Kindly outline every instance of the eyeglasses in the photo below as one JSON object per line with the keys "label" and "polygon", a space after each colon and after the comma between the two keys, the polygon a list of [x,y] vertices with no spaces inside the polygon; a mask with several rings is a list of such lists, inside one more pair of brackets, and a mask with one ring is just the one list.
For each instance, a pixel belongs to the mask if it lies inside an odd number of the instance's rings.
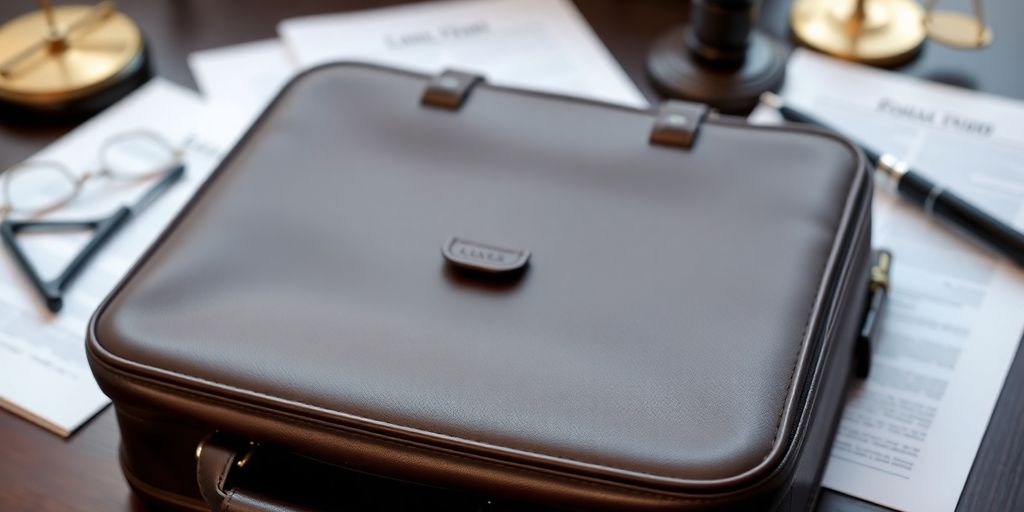
{"label": "eyeglasses", "polygon": [[[52,312],[58,312],[62,306],[63,293],[90,259],[128,220],[158,198],[184,175],[183,152],[157,133],[143,130],[120,133],[107,140],[99,149],[99,169],[76,175],[66,164],[50,161],[30,161],[15,165],[0,175],[0,237],[17,262]],[[123,205],[107,217],[78,221],[45,221],[38,218],[72,203],[81,193],[87,182],[104,180],[125,183],[137,183],[159,178],[133,205]],[[90,240],[57,277],[48,282],[42,278],[17,242],[17,234],[29,232],[61,233],[78,230],[91,230],[93,234]],[[10,220],[11,215],[27,220]]]}
{"label": "eyeglasses", "polygon": [[0,175],[2,198],[0,202],[0,218],[11,214],[37,216],[52,212],[70,203],[82,190],[87,182],[98,179],[105,179],[122,182],[138,182],[164,175],[180,163],[182,154],[162,137],[154,132],[140,130],[118,134],[107,140],[99,150],[99,169],[77,175],[64,163],[53,161],[28,161],[13,166]]}

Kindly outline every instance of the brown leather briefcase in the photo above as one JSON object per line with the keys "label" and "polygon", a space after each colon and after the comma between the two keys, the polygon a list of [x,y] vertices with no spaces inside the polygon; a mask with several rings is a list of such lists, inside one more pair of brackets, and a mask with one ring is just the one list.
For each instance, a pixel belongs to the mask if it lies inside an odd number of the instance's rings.
{"label": "brown leather briefcase", "polygon": [[121,430],[123,471],[136,492],[151,501],[191,510],[500,510],[538,509],[631,510],[805,510],[814,498],[848,384],[868,289],[871,181],[864,157],[843,139],[807,129],[751,126],[683,102],[648,111],[490,85],[471,75],[451,71],[435,77],[361,64],[341,63],[310,70],[292,81],[255,123],[183,212],[94,314],[87,349],[96,377],[115,405]]}

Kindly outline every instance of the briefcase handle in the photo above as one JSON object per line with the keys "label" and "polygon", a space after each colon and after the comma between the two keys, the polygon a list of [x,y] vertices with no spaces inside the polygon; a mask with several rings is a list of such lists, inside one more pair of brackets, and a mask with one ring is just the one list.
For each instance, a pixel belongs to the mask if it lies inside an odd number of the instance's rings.
{"label": "briefcase handle", "polygon": [[235,471],[242,469],[252,456],[256,447],[250,444],[240,445],[228,436],[215,432],[202,441],[197,448],[196,454],[197,462],[196,471],[199,490],[208,507],[214,512],[314,512],[310,509],[301,507],[267,496],[262,495],[232,484]]}
{"label": "briefcase handle", "polygon": [[[202,496],[210,510],[218,512],[301,512],[324,509],[360,510],[369,508],[375,510],[437,509],[452,512],[477,512],[521,509],[513,504],[504,503],[477,493],[400,481],[344,468],[304,457],[286,450],[250,443],[238,437],[215,432],[202,441],[197,448],[197,482]],[[320,505],[300,505],[280,496],[301,496]],[[335,505],[343,500],[344,506]]]}

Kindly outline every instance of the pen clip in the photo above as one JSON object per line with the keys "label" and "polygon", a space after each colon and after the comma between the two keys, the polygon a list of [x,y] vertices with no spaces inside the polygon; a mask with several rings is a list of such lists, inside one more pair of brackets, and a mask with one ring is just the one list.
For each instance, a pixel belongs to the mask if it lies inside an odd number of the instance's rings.
{"label": "pen clip", "polygon": [[857,378],[865,379],[869,375],[873,350],[880,330],[880,325],[890,284],[892,253],[885,249],[879,249],[872,252],[872,263],[868,287],[869,291],[865,311],[854,352],[854,373]]}

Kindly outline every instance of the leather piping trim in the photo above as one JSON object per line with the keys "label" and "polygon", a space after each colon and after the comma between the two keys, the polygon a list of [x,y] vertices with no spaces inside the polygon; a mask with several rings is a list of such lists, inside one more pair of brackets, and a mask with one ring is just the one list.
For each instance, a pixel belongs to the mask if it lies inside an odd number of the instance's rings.
{"label": "leather piping trim", "polygon": [[[785,443],[801,411],[795,405],[803,386],[794,385],[806,378],[809,348],[832,311],[823,310],[830,286],[850,260],[840,252],[853,235],[852,215],[869,216],[863,191],[870,183],[870,174],[863,154],[846,140],[822,130],[786,125],[780,127],[749,125],[742,121],[711,116],[704,122],[730,128],[801,134],[829,139],[843,145],[853,154],[857,167],[828,257],[819,277],[819,285],[801,343],[795,359],[794,368],[772,445],[760,463],[742,473],[729,477],[699,480],[652,474],[526,451],[424,430],[405,425],[398,425],[276,397],[126,360],[106,350],[96,336],[96,325],[112,300],[138,272],[207,192],[229,162],[294,85],[310,74],[326,68],[355,67],[430,81],[429,75],[358,62],[340,62],[316,66],[297,75],[278,94],[224,158],[213,173],[95,311],[90,321],[87,333],[87,352],[109,369],[129,374],[148,375],[152,380],[174,383],[187,388],[224,392],[281,406],[348,426],[446,446],[453,446],[492,457],[496,456],[584,471],[593,474],[668,487],[704,491],[750,485],[760,475],[772,472],[793,443]],[[610,109],[654,118],[656,111],[652,108],[643,110],[592,100],[498,86],[484,82],[476,86],[512,94],[550,99]]]}
{"label": "leather piping trim", "polygon": [[[434,446],[410,443],[390,436],[384,436],[361,430],[349,431],[345,430],[344,434],[366,439],[370,439],[408,449],[486,464],[522,473],[543,475],[544,478],[560,480],[604,490],[614,489],[620,492],[671,503],[713,503],[729,496],[726,492],[713,495],[704,495],[659,493],[657,489],[646,488],[584,476],[571,475],[545,469],[541,467],[513,462],[508,462],[485,457],[477,457],[469,453],[450,451],[440,451]],[[145,386],[154,391],[203,402],[214,406],[235,410],[246,414],[263,416],[276,415],[275,421],[280,421],[289,425],[332,433],[337,433],[337,426],[330,422],[299,415],[283,415],[278,411],[246,403],[237,403],[233,401],[226,401],[220,396],[193,391],[177,389],[171,385],[116,373],[114,377],[136,385]]]}

